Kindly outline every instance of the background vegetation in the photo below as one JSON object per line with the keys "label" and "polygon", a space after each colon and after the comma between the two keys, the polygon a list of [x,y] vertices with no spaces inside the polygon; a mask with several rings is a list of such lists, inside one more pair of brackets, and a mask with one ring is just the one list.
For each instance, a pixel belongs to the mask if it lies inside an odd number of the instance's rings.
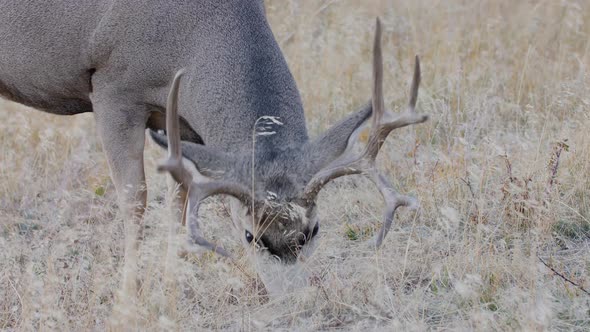
{"label": "background vegetation", "polygon": [[[401,191],[418,197],[422,208],[416,213],[402,210],[380,252],[368,250],[362,241],[378,229],[382,204],[379,193],[361,178],[340,179],[330,186],[320,197],[321,243],[309,267],[313,275],[311,286],[280,297],[268,297],[245,257],[231,265],[214,256],[178,258],[175,250],[184,237],[170,211],[165,177],[155,173],[155,164],[165,154],[150,142],[146,153],[149,196],[146,237],[140,250],[142,287],[138,298],[117,293],[123,257],[123,222],[117,218],[116,198],[91,114],[69,117],[53,116],[0,100],[0,330],[47,330],[114,329],[135,324],[137,328],[152,330],[331,330],[393,329],[398,330],[590,330],[590,232],[590,48],[590,4],[585,0],[538,1],[393,0],[385,1],[337,0],[318,1],[267,0],[268,17],[301,90],[311,134],[316,135],[369,99],[371,70],[370,55],[375,15],[381,15],[384,25],[386,104],[395,109],[405,106],[414,54],[422,56],[423,80],[417,107],[432,117],[428,123],[392,133],[378,161]],[[216,199],[202,211],[206,233],[242,257],[238,241],[225,235],[230,224],[225,201]]]}

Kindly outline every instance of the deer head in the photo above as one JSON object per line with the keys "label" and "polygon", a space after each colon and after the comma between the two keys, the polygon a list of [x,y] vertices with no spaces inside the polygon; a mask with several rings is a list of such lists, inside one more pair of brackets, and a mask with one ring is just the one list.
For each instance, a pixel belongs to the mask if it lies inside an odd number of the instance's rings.
{"label": "deer head", "polygon": [[[377,18],[373,52],[373,87],[371,104],[355,114],[356,120],[342,122],[316,140],[300,147],[286,147],[280,151],[257,150],[247,151],[242,155],[230,155],[206,146],[180,141],[177,102],[182,71],[175,76],[168,99],[166,118],[168,143],[163,136],[153,135],[155,140],[168,147],[169,157],[157,170],[167,172],[188,191],[188,204],[186,218],[190,244],[203,247],[225,256],[229,256],[228,252],[221,247],[206,240],[201,234],[197,217],[200,204],[207,198],[214,195],[226,195],[231,197],[232,220],[243,245],[261,261],[277,261],[287,266],[305,259],[313,251],[319,227],[316,210],[316,200],[321,189],[332,180],[342,176],[357,174],[365,175],[375,184],[385,200],[384,223],[372,242],[372,247],[379,247],[391,227],[396,209],[401,206],[417,207],[416,199],[398,193],[383,174],[377,170],[375,160],[386,138],[392,130],[427,121],[427,116],[416,113],[415,108],[420,80],[420,64],[416,56],[408,106],[404,113],[395,114],[385,109],[382,84],[383,74],[381,43],[381,24]],[[252,139],[256,140],[258,134],[271,135],[273,126],[281,126],[280,119],[267,117],[256,124]],[[361,129],[359,125],[366,122],[370,115],[370,130],[369,139],[361,152],[355,152],[352,148]],[[192,161],[198,170],[195,176],[183,166],[183,156]],[[352,122],[356,127],[344,131],[353,134],[343,137],[338,133]],[[257,131],[259,123],[267,131]]]}

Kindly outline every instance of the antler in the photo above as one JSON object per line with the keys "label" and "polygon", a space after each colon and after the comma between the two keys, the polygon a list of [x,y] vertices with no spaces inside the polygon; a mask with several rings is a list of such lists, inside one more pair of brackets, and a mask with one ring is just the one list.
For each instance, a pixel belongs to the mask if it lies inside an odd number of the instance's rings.
{"label": "antler", "polygon": [[404,113],[397,115],[385,110],[383,94],[383,72],[381,42],[381,22],[377,17],[373,53],[373,80],[372,103],[372,123],[368,142],[361,153],[355,154],[348,150],[340,157],[318,172],[310,181],[304,191],[303,200],[309,204],[314,201],[319,192],[329,181],[342,176],[356,174],[364,174],[375,184],[385,200],[386,206],[384,213],[384,224],[374,239],[374,246],[379,247],[387,234],[393,222],[395,210],[401,206],[417,207],[418,203],[415,198],[399,194],[385,177],[376,169],[375,160],[386,138],[392,130],[414,124],[425,122],[429,116],[418,114],[415,110],[420,80],[420,67],[418,55],[416,57],[413,78],[410,93],[410,99],[407,109]]}
{"label": "antler", "polygon": [[208,241],[203,237],[199,227],[198,216],[199,207],[202,201],[208,197],[220,194],[224,194],[233,196],[248,204],[250,198],[250,194],[248,188],[238,183],[229,182],[221,180],[209,180],[199,173],[197,181],[194,180],[192,175],[184,166],[182,160],[178,113],[178,93],[180,80],[184,73],[181,69],[175,75],[170,92],[168,97],[166,115],[166,126],[168,138],[168,159],[157,167],[159,172],[169,172],[176,182],[178,182],[184,189],[188,191],[188,202],[186,218],[189,218],[186,223],[189,236],[189,245],[197,245],[227,257],[231,257],[229,253],[221,247],[214,244]]}

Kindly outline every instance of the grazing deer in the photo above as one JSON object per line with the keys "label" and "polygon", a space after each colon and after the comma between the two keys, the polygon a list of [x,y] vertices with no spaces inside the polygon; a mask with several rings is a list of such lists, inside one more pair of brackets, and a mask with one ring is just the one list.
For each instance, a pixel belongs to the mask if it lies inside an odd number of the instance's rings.
{"label": "grazing deer", "polygon": [[[384,111],[379,21],[376,29],[374,59],[374,86],[372,102],[335,125],[315,140],[309,140],[301,101],[297,87],[265,17],[263,2],[259,0],[191,1],[125,0],[80,0],[14,1],[0,0],[0,94],[10,100],[52,113],[66,115],[93,112],[122,209],[139,224],[137,238],[141,237],[141,222],[146,200],[143,154],[146,128],[153,130],[152,138],[165,147],[167,138],[154,132],[166,128],[169,139],[169,160],[159,168],[170,173],[188,196],[187,224],[191,243],[228,255],[225,250],[205,240],[199,231],[197,219],[199,204],[207,197],[219,194],[232,196],[232,218],[243,242],[249,248],[256,247],[256,257],[276,258],[285,264],[295,263],[311,247],[319,226],[316,216],[315,200],[322,187],[332,179],[349,174],[365,174],[376,184],[386,202],[383,227],[373,242],[378,247],[390,228],[396,207],[417,205],[415,200],[397,193],[385,177],[375,169],[375,158],[390,130],[425,121],[427,117],[414,112],[420,75],[417,57],[408,111],[398,116]],[[372,128],[369,141],[361,154],[354,154],[351,147],[360,128],[370,118]],[[183,167],[181,154],[195,164],[198,174],[195,178]],[[170,78],[175,75],[170,89]]]}
{"label": "grazing deer", "polygon": [[[395,210],[400,206],[417,207],[416,199],[397,193],[385,176],[376,170],[375,159],[386,138],[392,130],[426,121],[428,116],[417,114],[415,110],[420,79],[420,69],[418,56],[416,59],[408,109],[399,116],[385,111],[382,83],[381,23],[377,18],[373,54],[373,89],[372,104],[346,119],[315,141],[294,137],[295,142],[282,136],[272,137],[282,131],[293,131],[303,136],[306,129],[284,125],[277,116],[261,116],[265,127],[262,131],[258,131],[257,121],[247,127],[253,134],[243,137],[242,152],[235,151],[228,154],[229,145],[224,149],[212,149],[204,145],[181,141],[180,126],[178,115],[179,88],[184,71],[179,71],[174,78],[168,100],[166,115],[166,127],[169,141],[162,135],[152,132],[152,136],[157,143],[168,148],[168,159],[157,168],[162,172],[169,172],[188,194],[186,219],[190,245],[202,246],[224,256],[229,256],[228,252],[221,247],[206,240],[201,234],[197,217],[200,203],[207,198],[216,195],[227,195],[234,198],[231,208],[234,225],[245,246],[250,249],[254,245],[257,256],[264,256],[289,264],[305,258],[315,246],[311,245],[319,229],[319,223],[316,217],[316,199],[319,192],[329,181],[345,175],[364,174],[377,186],[386,203],[383,226],[374,239],[373,245],[379,247],[392,225]],[[352,147],[362,123],[370,115],[371,127],[368,141],[361,152],[353,153]],[[183,164],[183,156],[196,166],[196,179]],[[264,135],[261,141],[256,141],[256,135]]]}

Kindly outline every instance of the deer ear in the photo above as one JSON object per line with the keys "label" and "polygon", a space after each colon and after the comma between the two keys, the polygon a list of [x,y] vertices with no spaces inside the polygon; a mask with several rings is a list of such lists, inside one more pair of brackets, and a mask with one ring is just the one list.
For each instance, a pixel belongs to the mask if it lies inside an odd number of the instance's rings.
{"label": "deer ear", "polygon": [[369,103],[336,124],[310,143],[304,150],[305,155],[304,159],[310,164],[308,169],[314,173],[323,168],[328,164],[342,155],[354,142],[355,130],[357,134],[372,114],[372,105]]}
{"label": "deer ear", "polygon": [[[186,141],[181,141],[181,150],[183,157],[191,161],[202,175],[207,177],[219,179],[222,178],[227,178],[232,172],[232,165],[236,165],[237,159],[226,153],[209,148],[207,146]],[[155,143],[166,149],[168,146],[168,139],[166,135],[155,132],[157,131],[150,130],[150,135]]]}

